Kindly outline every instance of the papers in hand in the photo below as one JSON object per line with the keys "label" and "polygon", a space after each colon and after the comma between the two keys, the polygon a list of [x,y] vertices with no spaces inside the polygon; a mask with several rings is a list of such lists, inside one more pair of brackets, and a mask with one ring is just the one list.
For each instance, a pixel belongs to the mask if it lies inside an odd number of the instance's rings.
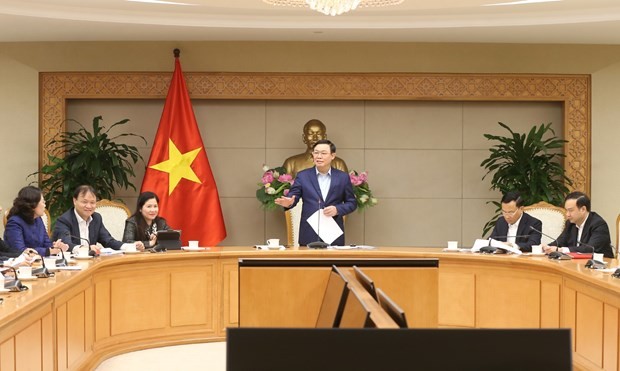
{"label": "papers in hand", "polygon": [[471,252],[478,252],[481,248],[489,245],[496,248],[508,251],[517,255],[521,255],[523,253],[519,249],[512,246],[504,242],[496,240],[491,238],[492,239],[477,239],[472,247]]}
{"label": "papers in hand", "polygon": [[329,244],[330,244],[334,241],[344,233],[333,218],[334,217],[324,216],[323,209],[319,209],[307,219],[307,221],[313,229],[319,236],[321,240]]}

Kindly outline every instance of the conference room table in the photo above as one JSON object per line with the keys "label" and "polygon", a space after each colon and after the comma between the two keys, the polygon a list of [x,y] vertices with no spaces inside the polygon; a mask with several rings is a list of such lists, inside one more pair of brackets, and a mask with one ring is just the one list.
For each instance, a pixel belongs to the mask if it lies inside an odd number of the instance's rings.
{"label": "conference room table", "polygon": [[[249,247],[214,247],[195,252],[175,251],[105,256],[75,262],[83,268],[79,271],[60,271],[53,277],[24,282],[30,289],[24,292],[1,294],[5,301],[0,306],[0,370],[65,370],[92,369],[106,358],[131,351],[162,346],[225,340],[226,327],[239,327],[239,259],[255,258],[318,259],[439,259],[437,285],[424,286],[429,295],[436,295],[436,306],[414,309],[427,315],[410,315],[410,327],[470,328],[572,328],[573,361],[576,369],[619,369],[620,341],[620,280],[606,273],[585,268],[585,260],[555,261],[542,256],[514,255],[485,255],[462,252],[446,252],[439,248],[409,247],[378,247],[374,249],[334,250],[312,250],[305,248],[288,248],[284,250],[259,250]],[[610,267],[618,266],[618,260],[605,259]],[[514,350],[527,352],[528,345],[523,343],[523,348]],[[416,295],[424,295],[424,290],[418,290]]]}

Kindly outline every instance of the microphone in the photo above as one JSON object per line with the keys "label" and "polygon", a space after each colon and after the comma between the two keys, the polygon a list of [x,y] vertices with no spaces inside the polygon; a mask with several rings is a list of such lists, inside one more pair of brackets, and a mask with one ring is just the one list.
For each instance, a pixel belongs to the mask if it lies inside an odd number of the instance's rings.
{"label": "microphone", "polygon": [[47,269],[45,264],[45,260],[42,256],[41,259],[42,267],[38,268],[32,270],[32,275],[40,278],[44,278],[53,277],[55,274]]}
{"label": "microphone", "polygon": [[[550,253],[549,252],[548,257],[549,259],[562,260],[571,260],[572,258],[570,255],[563,253],[559,251],[554,251]],[[553,240],[550,242],[556,242],[557,244],[557,238],[554,238],[538,230],[532,226],[530,226],[530,229],[541,234],[542,235],[551,239]]]}
{"label": "microphone", "polygon": [[479,251],[481,253],[485,254],[489,254],[498,253],[497,250],[503,251],[504,254],[506,250],[492,246],[491,245],[491,239],[506,238],[504,239],[511,238],[515,238],[528,237],[528,235],[520,235],[510,236],[506,235],[508,236],[503,236],[489,237],[488,246],[481,247]]}
{"label": "microphone", "polygon": [[11,292],[19,292],[23,291],[28,290],[28,287],[22,284],[18,277],[16,269],[13,267],[8,267],[8,269],[12,270],[14,273],[14,279],[12,280],[5,280],[4,284],[4,288],[10,291]]}
{"label": "microphone", "polygon": [[620,278],[620,268],[618,268],[612,275],[612,277],[616,278]]}
{"label": "microphone", "polygon": [[306,244],[308,248],[317,249],[322,249],[327,248],[328,244],[320,240],[320,221],[321,217],[320,213],[321,213],[323,209],[321,207],[321,201],[319,198],[318,202],[319,208],[319,213],[317,223],[317,241]]}
{"label": "microphone", "polygon": [[[89,255],[93,256],[97,256],[96,252],[92,250],[90,250],[90,242],[88,239],[73,235],[68,231],[66,231],[64,235],[69,237],[77,239],[81,241],[85,241],[86,243],[85,247],[86,246],[89,247]],[[63,256],[63,260],[64,258],[64,253],[62,253]],[[57,267],[58,265],[58,260],[57,262]],[[61,251],[62,252],[62,248]]]}

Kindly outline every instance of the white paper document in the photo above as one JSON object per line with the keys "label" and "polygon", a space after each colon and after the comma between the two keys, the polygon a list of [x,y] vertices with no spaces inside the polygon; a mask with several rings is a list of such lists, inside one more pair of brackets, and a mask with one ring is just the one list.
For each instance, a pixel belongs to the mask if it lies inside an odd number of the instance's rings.
{"label": "white paper document", "polygon": [[334,241],[344,233],[333,218],[324,215],[322,209],[319,209],[307,219],[307,221],[313,229],[325,243],[331,244]]}
{"label": "white paper document", "polygon": [[478,252],[481,248],[486,246],[490,246],[505,250],[515,254],[520,255],[523,253],[519,249],[512,246],[504,242],[496,240],[491,238],[492,239],[477,239],[472,247],[471,252]]}

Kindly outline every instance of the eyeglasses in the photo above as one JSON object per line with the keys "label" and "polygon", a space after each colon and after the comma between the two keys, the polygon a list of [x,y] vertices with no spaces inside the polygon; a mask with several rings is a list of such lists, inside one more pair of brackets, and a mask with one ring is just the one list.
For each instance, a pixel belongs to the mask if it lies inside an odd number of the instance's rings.
{"label": "eyeglasses", "polygon": [[320,152],[314,151],[316,152],[312,152],[313,156],[318,157],[326,157],[330,155],[332,153],[328,152]]}

